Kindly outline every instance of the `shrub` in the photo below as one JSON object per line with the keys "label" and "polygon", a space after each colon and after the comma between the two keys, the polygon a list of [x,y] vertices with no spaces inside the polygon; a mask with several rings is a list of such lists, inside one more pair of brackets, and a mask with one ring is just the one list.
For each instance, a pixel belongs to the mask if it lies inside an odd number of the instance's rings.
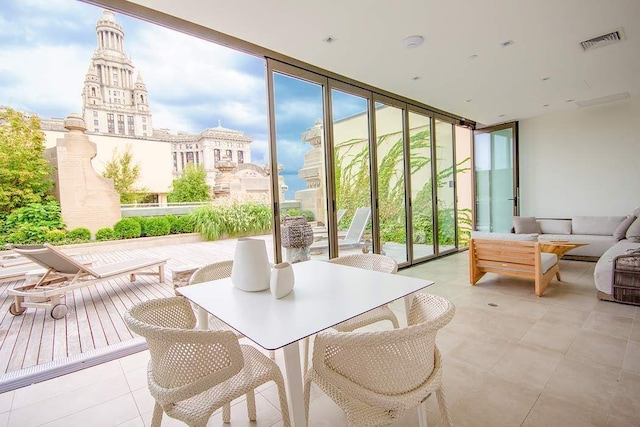
{"label": "shrub", "polygon": [[[45,241],[46,234],[49,230],[58,229],[63,229],[64,227],[60,211],[60,206],[58,202],[49,202],[47,203],[33,203],[15,210],[8,215],[2,225],[2,233],[8,235],[7,240],[11,243],[41,243]],[[25,240],[19,241],[13,241],[23,235]],[[13,234],[10,241],[8,237]]]}
{"label": "shrub", "polygon": [[171,226],[169,222],[166,218],[162,217],[152,217],[154,218],[149,218],[145,221],[146,233],[147,236],[159,236],[168,235],[170,232]]}
{"label": "shrub", "polygon": [[62,243],[66,238],[66,234],[64,230],[49,230],[45,235],[45,241],[54,244],[58,243]]}
{"label": "shrub", "polygon": [[114,232],[113,228],[107,227],[106,227],[98,230],[97,229],[96,236],[96,240],[101,241],[112,240],[116,238],[115,232]]}
{"label": "shrub", "polygon": [[79,227],[68,231],[66,235],[68,240],[75,241],[87,241],[91,239],[91,233],[89,229],[84,227]]}
{"label": "shrub", "polygon": [[147,230],[147,223],[150,218],[144,217],[132,217],[132,219],[139,223],[141,228],[140,236],[137,237],[144,237],[148,235]]}
{"label": "shrub", "polygon": [[195,219],[195,229],[203,235],[207,240],[214,240],[224,237],[230,237],[260,234],[269,231],[271,227],[271,211],[269,206],[256,203],[239,204],[214,206],[209,205],[203,206],[191,212],[191,214]]}
{"label": "shrub", "polygon": [[45,241],[46,235],[49,230],[46,226],[25,223],[18,226],[18,227],[7,233],[7,242],[14,244],[43,243]]}
{"label": "shrub", "polygon": [[176,215],[168,214],[163,217],[170,223],[168,224],[173,224],[177,219]]}
{"label": "shrub", "polygon": [[116,237],[124,239],[132,238],[136,238],[141,236],[141,227],[140,223],[133,218],[124,218],[117,222],[113,227],[114,231]]}
{"label": "shrub", "polygon": [[170,229],[171,234],[187,233],[191,233],[195,232],[195,218],[189,214],[184,216],[177,217],[175,221],[171,224]]}

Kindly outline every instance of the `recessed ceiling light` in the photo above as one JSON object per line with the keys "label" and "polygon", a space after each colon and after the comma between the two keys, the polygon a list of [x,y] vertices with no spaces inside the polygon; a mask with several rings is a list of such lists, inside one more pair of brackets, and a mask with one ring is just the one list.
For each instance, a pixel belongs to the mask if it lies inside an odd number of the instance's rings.
{"label": "recessed ceiling light", "polygon": [[564,102],[571,103],[569,102],[573,102],[576,100],[572,99],[568,99]]}
{"label": "recessed ceiling light", "polygon": [[476,54],[472,54],[474,55],[470,55],[467,59],[472,60],[474,60],[478,58],[478,55]]}
{"label": "recessed ceiling light", "polygon": [[323,42],[330,44],[335,42],[338,40],[334,37],[332,36],[328,36],[322,40],[325,41]]}
{"label": "recessed ceiling light", "polygon": [[503,47],[507,47],[513,45],[515,42],[512,40],[508,40],[499,44]]}
{"label": "recessed ceiling light", "polygon": [[472,99],[466,99],[465,102],[468,103],[472,102]]}
{"label": "recessed ceiling light", "polygon": [[498,117],[500,118],[505,117],[505,114],[500,114]]}
{"label": "recessed ceiling light", "polygon": [[540,80],[544,82],[545,81],[551,80],[550,79],[550,77],[546,76],[548,77],[544,77]]}
{"label": "recessed ceiling light", "polygon": [[422,36],[416,35],[415,36],[411,36],[404,39],[403,41],[403,45],[408,49],[413,49],[418,47],[424,42],[424,38]]}
{"label": "recessed ceiling light", "polygon": [[417,81],[415,80],[419,80],[422,78],[419,76],[415,76],[411,78],[413,79],[411,80]]}
{"label": "recessed ceiling light", "polygon": [[548,107],[551,105],[547,104],[544,104],[543,107]]}

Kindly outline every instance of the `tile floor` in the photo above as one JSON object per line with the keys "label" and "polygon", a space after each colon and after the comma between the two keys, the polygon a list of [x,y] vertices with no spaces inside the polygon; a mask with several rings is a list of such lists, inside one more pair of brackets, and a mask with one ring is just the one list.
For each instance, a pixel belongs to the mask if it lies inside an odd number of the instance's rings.
{"label": "tile floor", "polygon": [[[462,253],[403,271],[399,274],[433,279],[437,282],[428,291],[446,297],[456,304],[456,314],[452,322],[439,333],[437,342],[444,356],[444,383],[455,426],[640,426],[640,308],[596,300],[592,276],[595,263],[561,261],[562,283],[554,282],[541,299],[534,295],[532,281],[488,275],[473,287],[468,284],[467,253]],[[147,351],[71,374],[0,395],[0,426],[148,426],[154,403],[146,388]],[[232,409],[232,426],[281,426],[275,387],[266,384],[257,394],[258,422],[249,424],[243,402],[239,400]],[[345,416],[332,401],[317,389],[312,394],[310,426],[339,426],[345,424]],[[438,425],[439,415],[434,399],[429,399],[428,416],[430,425]],[[417,426],[417,414],[411,411],[396,426]],[[208,425],[222,426],[221,413],[215,413]],[[394,303],[393,307],[403,319],[403,304]],[[165,417],[162,426],[182,425]],[[277,351],[277,362],[282,363],[282,353]]]}

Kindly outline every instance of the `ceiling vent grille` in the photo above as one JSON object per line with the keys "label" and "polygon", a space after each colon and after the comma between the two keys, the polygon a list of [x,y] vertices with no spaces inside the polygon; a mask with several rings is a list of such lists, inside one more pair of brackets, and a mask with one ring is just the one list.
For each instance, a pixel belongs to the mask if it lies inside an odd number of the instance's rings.
{"label": "ceiling vent grille", "polygon": [[585,52],[596,48],[605,46],[623,41],[623,35],[622,30],[618,30],[584,41],[583,40],[580,44],[582,48]]}

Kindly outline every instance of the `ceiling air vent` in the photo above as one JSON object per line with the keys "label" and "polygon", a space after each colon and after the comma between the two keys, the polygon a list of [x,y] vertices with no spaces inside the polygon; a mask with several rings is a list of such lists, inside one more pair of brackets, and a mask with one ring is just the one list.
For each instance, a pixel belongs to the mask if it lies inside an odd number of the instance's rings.
{"label": "ceiling air vent", "polygon": [[581,46],[585,52],[596,48],[606,46],[615,43],[621,42],[623,39],[623,34],[622,30],[618,30],[613,32],[606,34],[584,41],[580,43]]}

